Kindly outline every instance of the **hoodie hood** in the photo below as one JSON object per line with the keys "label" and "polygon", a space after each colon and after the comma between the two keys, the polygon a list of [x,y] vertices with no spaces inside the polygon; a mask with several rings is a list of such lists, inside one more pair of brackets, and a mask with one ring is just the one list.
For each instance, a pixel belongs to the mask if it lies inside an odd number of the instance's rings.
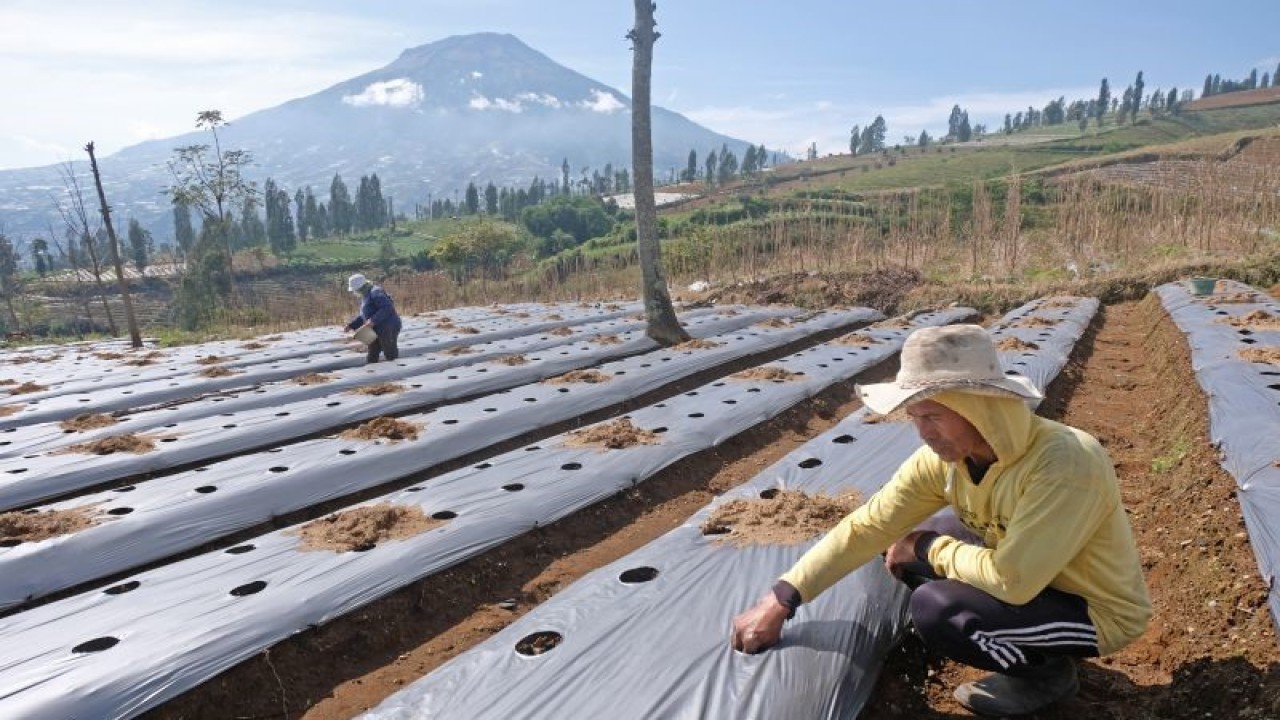
{"label": "hoodie hood", "polygon": [[950,390],[931,395],[930,399],[939,403],[959,414],[974,426],[994,451],[1000,464],[1014,463],[1026,453],[1032,442],[1034,415],[1024,399],[1008,396],[997,396]]}

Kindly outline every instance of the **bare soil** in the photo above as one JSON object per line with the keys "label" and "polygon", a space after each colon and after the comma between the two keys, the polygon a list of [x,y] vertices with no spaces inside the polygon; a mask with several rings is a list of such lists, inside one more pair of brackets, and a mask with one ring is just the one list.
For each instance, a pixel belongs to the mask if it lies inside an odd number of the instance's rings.
{"label": "bare soil", "polygon": [[90,414],[86,413],[61,422],[59,425],[64,431],[81,432],[113,426],[118,422],[113,416],[103,413]]}
{"label": "bare soil", "polygon": [[[1077,697],[1035,717],[1041,720],[1118,720],[1235,718],[1257,720],[1280,718],[1280,647],[1235,494],[1236,482],[1220,468],[1207,433],[1207,408],[1191,370],[1187,343],[1152,298],[1107,306],[1042,404],[1041,413],[1094,433],[1113,455],[1144,566],[1156,614],[1147,635],[1115,655],[1081,662],[1082,690]],[[679,462],[632,490],[414,584],[335,621],[292,637],[144,716],[172,720],[275,717],[339,720],[354,716],[500,630],[572,582],[679,526],[716,496],[746,480],[859,408],[851,382],[839,385],[716,448]],[[979,673],[929,655],[909,634],[892,654],[862,718],[892,720],[970,717],[951,698],[951,689]],[[862,383],[882,381],[896,370],[890,362],[855,379]],[[741,608],[725,606],[726,623]]]}
{"label": "bare soil", "polygon": [[197,358],[196,363],[202,365],[215,365],[219,363],[225,362],[228,358],[215,355],[209,355],[198,359]]}
{"label": "bare soil", "polygon": [[327,383],[334,378],[330,375],[322,373],[311,372],[292,378],[292,382],[304,386]]}
{"label": "bare soil", "polygon": [[43,391],[49,388],[48,387],[32,382],[25,382],[10,388],[9,387],[9,392],[14,395],[34,393]]}
{"label": "bare soil", "polygon": [[149,436],[129,433],[116,436],[111,436],[88,442],[71,445],[56,451],[58,454],[69,453],[107,455],[119,452],[127,452],[135,454],[143,454],[154,450],[157,438]]}
{"label": "bare soil", "polygon": [[71,534],[97,524],[97,512],[91,507],[81,507],[69,510],[23,511],[0,513],[0,547],[11,547],[26,542],[36,542],[55,537]]}
{"label": "bare soil", "polygon": [[446,522],[428,517],[417,507],[386,504],[379,504],[342,511],[307,523],[298,529],[296,533],[302,540],[301,549],[305,551],[326,551],[339,552],[366,551],[383,542],[411,537]]}
{"label": "bare soil", "polygon": [[596,370],[589,369],[587,370],[574,370],[552,378],[549,378],[543,382],[553,384],[585,383],[594,384],[607,382],[611,379],[608,375]]}
{"label": "bare soil", "polygon": [[709,340],[695,338],[676,345],[671,348],[674,350],[686,350],[709,349],[719,347],[720,343]]}
{"label": "bare soil", "polygon": [[561,326],[562,327],[557,327],[547,332],[551,335],[562,336],[568,336],[573,334],[575,332],[573,330],[567,327]]}
{"label": "bare soil", "polygon": [[828,532],[861,503],[860,495],[851,492],[837,497],[820,494],[810,496],[800,491],[772,489],[764,492],[759,498],[730,500],[717,507],[700,527],[704,535],[713,536],[716,541],[737,546],[758,545],[793,545],[812,539]]}
{"label": "bare soil", "polygon": [[1016,337],[1004,337],[997,344],[997,348],[1002,351],[1029,351],[1038,349],[1040,347],[1033,342],[1024,341]]}
{"label": "bare soil", "polygon": [[198,373],[200,376],[210,378],[226,377],[238,374],[234,371],[222,366],[214,365],[203,370]]}
{"label": "bare soil", "polygon": [[393,383],[377,383],[356,388],[350,391],[353,394],[358,394],[374,396],[378,396],[403,393],[406,389],[404,385]]}
{"label": "bare soil", "polygon": [[530,361],[522,354],[513,354],[498,358],[492,361],[501,364],[511,366],[517,366],[526,364]]}
{"label": "bare soil", "polygon": [[731,375],[730,377],[735,379],[750,380],[789,381],[797,378],[801,375],[777,366],[763,366],[765,367],[754,368]]}
{"label": "bare soil", "polygon": [[565,444],[572,447],[597,447],[607,449],[620,449],[637,445],[653,445],[661,442],[660,436],[654,432],[634,426],[627,416],[611,422],[592,426],[569,434]]}
{"label": "bare soil", "polygon": [[341,438],[352,439],[369,440],[386,439],[394,441],[401,440],[416,440],[419,433],[424,429],[422,425],[409,422],[390,417],[379,417],[340,433]]}
{"label": "bare soil", "polygon": [[616,345],[622,342],[616,335],[600,335],[591,339],[591,342],[601,345]]}

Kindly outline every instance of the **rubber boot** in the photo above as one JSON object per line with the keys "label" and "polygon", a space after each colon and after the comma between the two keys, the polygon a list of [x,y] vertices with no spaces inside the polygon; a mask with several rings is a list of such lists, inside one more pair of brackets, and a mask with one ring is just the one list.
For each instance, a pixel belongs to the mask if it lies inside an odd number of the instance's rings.
{"label": "rubber boot", "polygon": [[954,696],[959,703],[976,714],[987,717],[1005,717],[1031,714],[1051,704],[1074,696],[1079,687],[1075,660],[1067,656],[1050,656],[1043,665],[1025,669],[1018,675],[992,674],[978,681],[963,684],[954,691]]}

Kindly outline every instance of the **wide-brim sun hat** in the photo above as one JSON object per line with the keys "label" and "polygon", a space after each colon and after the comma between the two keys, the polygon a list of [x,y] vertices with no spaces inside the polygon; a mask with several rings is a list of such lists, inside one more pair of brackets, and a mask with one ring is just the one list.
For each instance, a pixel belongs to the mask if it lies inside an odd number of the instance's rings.
{"label": "wide-brim sun hat", "polygon": [[1043,396],[1028,377],[1016,374],[1005,374],[1000,365],[997,349],[990,335],[979,325],[951,325],[939,327],[922,328],[909,335],[903,346],[899,371],[894,381],[856,387],[863,404],[875,412],[886,415],[908,403],[923,400],[940,392],[951,390],[990,395],[1021,398],[1030,401],[1039,401]]}
{"label": "wide-brim sun hat", "polygon": [[348,280],[348,292],[357,292],[365,286],[369,282],[364,275],[358,273],[350,276]]}

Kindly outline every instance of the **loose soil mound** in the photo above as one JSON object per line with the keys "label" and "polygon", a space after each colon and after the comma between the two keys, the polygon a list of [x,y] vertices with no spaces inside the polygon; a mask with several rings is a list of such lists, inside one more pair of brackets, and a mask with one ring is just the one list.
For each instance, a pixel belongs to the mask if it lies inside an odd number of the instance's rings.
{"label": "loose soil mound", "polygon": [[208,378],[228,377],[238,374],[237,372],[222,366],[211,366],[199,372],[198,375]]}
{"label": "loose soil mound", "polygon": [[445,330],[456,330],[457,326],[450,321],[444,320],[436,323],[434,328]]}
{"label": "loose soil mound", "polygon": [[46,387],[33,382],[25,382],[9,389],[10,393],[14,395],[34,393],[43,391],[49,388]]}
{"label": "loose soil mound", "polygon": [[1029,316],[1016,321],[1009,326],[1012,327],[1051,327],[1058,324],[1060,320],[1033,316]]}
{"label": "loose soil mound", "polygon": [[832,344],[843,346],[865,346],[879,343],[880,341],[871,336],[864,333],[851,333],[835,340]]}
{"label": "loose soil mound", "polygon": [[607,382],[611,379],[608,375],[596,370],[575,370],[543,381],[552,384],[585,383],[589,383],[593,384]]}
{"label": "loose soil mound", "polygon": [[569,434],[565,445],[573,447],[602,447],[608,449],[620,449],[638,445],[656,445],[661,441],[658,435],[651,431],[634,426],[628,418],[624,417],[612,422],[583,429]]}
{"label": "loose soil mound", "polygon": [[714,536],[717,541],[738,546],[759,545],[792,545],[820,536],[828,531],[860,504],[860,499],[855,492],[835,497],[822,494],[811,496],[799,491],[789,490],[769,490],[760,499],[733,499],[718,506],[701,526],[702,534]]}
{"label": "loose soil mound", "polygon": [[557,327],[547,332],[551,335],[562,336],[567,336],[573,334],[573,330],[567,327],[561,326],[562,327]]}
{"label": "loose soil mound", "polygon": [[0,380],[0,386],[15,385],[17,384],[17,380],[6,378]]}
{"label": "loose soil mound", "polygon": [[692,339],[671,347],[672,350],[681,351],[703,349],[709,349],[718,347],[722,344],[713,341],[702,339]]}
{"label": "loose soil mound", "polygon": [[243,349],[248,350],[256,350],[265,348],[267,345],[257,342],[249,342],[239,346]]}
{"label": "loose soil mound", "polygon": [[1016,337],[1007,337],[1001,339],[997,344],[997,349],[1003,351],[1027,351],[1036,350],[1040,347],[1032,342],[1024,341]]}
{"label": "loose soil mound", "polygon": [[1216,295],[1212,296],[1210,301],[1215,304],[1239,304],[1254,303],[1259,301],[1259,296],[1253,293],[1227,293],[1229,294]]}
{"label": "loose soil mound", "polygon": [[450,356],[456,356],[468,354],[473,354],[474,350],[467,346],[455,346],[444,351],[443,354]]}
{"label": "loose soil mound", "polygon": [[427,516],[417,507],[381,504],[343,511],[308,523],[293,533],[302,539],[301,551],[327,551],[338,552],[367,551],[384,541],[400,540],[417,535],[444,522]]}
{"label": "loose soil mound", "polygon": [[562,316],[558,314],[551,314],[544,316],[544,319],[550,321],[556,321],[563,320]]}
{"label": "loose soil mound", "polygon": [[777,366],[766,366],[749,369],[729,376],[733,379],[751,380],[788,381],[801,377],[802,373],[796,373]]}
{"label": "loose soil mound", "polygon": [[378,396],[403,393],[407,388],[402,385],[394,383],[379,383],[371,385],[362,386],[349,391],[353,394],[357,394],[374,396]]}
{"label": "loose soil mound", "polygon": [[615,335],[601,335],[592,338],[591,342],[601,345],[614,345],[621,344],[622,341]]}
{"label": "loose soil mound", "polygon": [[1241,350],[1238,354],[1241,358],[1252,363],[1259,363],[1275,365],[1280,365],[1280,347],[1263,347],[1259,348],[1252,347]]}
{"label": "loose soil mound", "polygon": [[151,351],[142,356],[126,360],[123,364],[129,366],[136,366],[140,367],[155,364],[167,358],[163,353],[156,351]]}
{"label": "loose soil mound", "polygon": [[61,453],[72,453],[102,455],[108,455],[120,452],[126,452],[136,454],[144,454],[155,449],[156,438],[129,433],[123,435],[111,436],[88,442],[71,445],[57,452]]}
{"label": "loose soil mound", "polygon": [[330,374],[311,372],[292,378],[293,383],[305,386],[320,384],[330,382],[333,378]]}
{"label": "loose soil mound", "polygon": [[5,405],[7,406],[0,406],[0,417],[6,417],[14,414],[20,411],[23,408],[19,406]]}
{"label": "loose soil mound", "polygon": [[59,425],[64,431],[78,432],[82,432],[115,425],[118,421],[112,416],[104,413],[92,414],[85,414],[78,415],[68,420],[63,421]]}
{"label": "loose soil mound", "polygon": [[498,358],[492,361],[501,364],[511,366],[517,366],[526,364],[530,361],[522,354],[513,354]]}
{"label": "loose soil mound", "polygon": [[460,334],[479,334],[481,331],[473,327],[465,326],[458,326],[455,331]]}
{"label": "loose soil mound", "polygon": [[790,326],[788,322],[780,318],[775,317],[754,324],[757,326],[768,328],[782,328]]}
{"label": "loose soil mound", "polygon": [[124,353],[104,351],[100,351],[92,353],[93,357],[104,360],[118,360],[123,359],[128,356]]}
{"label": "loose soil mound", "polygon": [[1040,309],[1047,309],[1068,308],[1075,307],[1076,303],[1070,300],[1064,299],[1048,299],[1039,306]]}
{"label": "loose soil mound", "polygon": [[96,515],[93,508],[83,507],[69,510],[50,510],[38,512],[26,511],[0,513],[0,547],[9,547],[26,542],[38,542],[51,538],[74,533],[97,524]]}
{"label": "loose soil mound", "polygon": [[343,438],[350,439],[368,440],[387,439],[394,441],[403,440],[416,440],[424,426],[390,417],[378,417],[357,427],[346,430],[339,435]]}
{"label": "loose soil mound", "polygon": [[1238,317],[1225,318],[1221,321],[1236,327],[1263,330],[1275,330],[1280,329],[1280,317],[1261,309],[1257,309]]}
{"label": "loose soil mound", "polygon": [[197,359],[195,363],[202,365],[213,365],[224,362],[228,359],[217,355],[210,355]]}

